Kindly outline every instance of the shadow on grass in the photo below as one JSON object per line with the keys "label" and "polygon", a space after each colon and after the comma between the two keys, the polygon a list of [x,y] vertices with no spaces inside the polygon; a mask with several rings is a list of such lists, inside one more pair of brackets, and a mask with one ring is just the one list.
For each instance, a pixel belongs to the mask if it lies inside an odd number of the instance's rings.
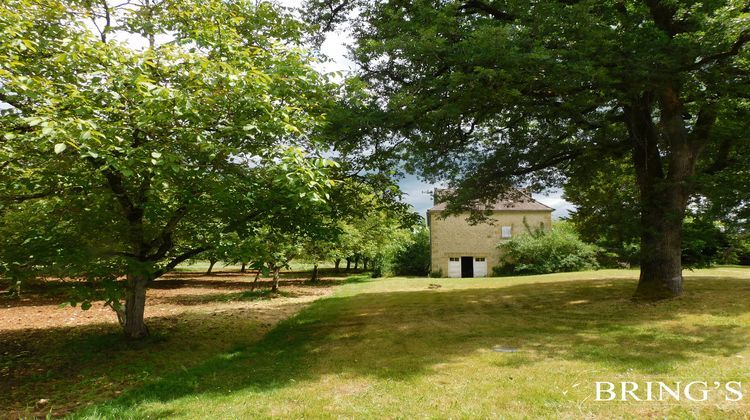
{"label": "shadow on grass", "polygon": [[[123,390],[152,383],[158,379],[203,363],[207,359],[244,350],[263,337],[282,314],[296,313],[306,302],[275,303],[273,309],[253,308],[224,308],[217,312],[186,312],[173,316],[151,317],[146,321],[153,333],[148,339],[137,341],[126,340],[116,322],[70,327],[0,331],[0,418],[19,418],[44,417],[50,407],[56,416],[91,402],[100,402],[117,397]],[[41,398],[50,399],[50,406],[39,409],[33,403]]]}
{"label": "shadow on grass", "polygon": [[[508,361],[509,367],[519,367],[543,359],[582,361],[621,371],[631,370],[651,374],[667,373],[681,362],[704,356],[728,357],[745,348],[750,334],[748,327],[731,322],[733,317],[750,311],[750,281],[743,279],[692,278],[686,281],[687,294],[683,298],[652,304],[640,304],[629,301],[635,285],[634,281],[611,280],[520,285],[494,289],[388,292],[329,298],[318,301],[294,317],[280,324],[257,343],[244,349],[218,355],[193,368],[154,381],[104,405],[79,413],[112,416],[137,413],[141,403],[147,401],[168,401],[190,395],[210,394],[224,395],[239,389],[267,390],[291,386],[295,382],[333,373],[403,379],[427,373],[437,364],[500,345],[517,348],[521,352]],[[686,322],[683,317],[697,315],[697,321]]]}
{"label": "shadow on grass", "polygon": [[265,289],[242,291],[230,293],[222,293],[195,295],[188,295],[165,297],[157,298],[160,303],[176,304],[185,306],[227,302],[255,301],[264,300],[280,297],[285,297],[292,298],[304,296],[304,293],[280,290],[274,293],[270,289]]}

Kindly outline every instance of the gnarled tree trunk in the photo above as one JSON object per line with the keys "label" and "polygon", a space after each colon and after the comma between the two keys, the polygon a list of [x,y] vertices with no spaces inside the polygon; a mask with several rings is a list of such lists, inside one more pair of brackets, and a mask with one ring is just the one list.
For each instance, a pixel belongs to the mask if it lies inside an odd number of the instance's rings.
{"label": "gnarled tree trunk", "polygon": [[[639,283],[635,295],[636,299],[661,299],[679,296],[683,293],[683,283],[681,257],[682,251],[682,226],[689,197],[697,159],[708,138],[709,133],[716,119],[715,109],[709,105],[699,111],[692,130],[688,130],[685,121],[687,113],[680,98],[678,85],[668,83],[654,92],[646,92],[633,99],[623,110],[633,149],[633,158],[641,200],[641,267]],[[659,112],[659,125],[654,123],[653,118],[657,105]]]}
{"label": "gnarled tree trunk", "polygon": [[334,260],[334,264],[335,266],[334,270],[337,274],[339,272],[341,260],[340,258]]}

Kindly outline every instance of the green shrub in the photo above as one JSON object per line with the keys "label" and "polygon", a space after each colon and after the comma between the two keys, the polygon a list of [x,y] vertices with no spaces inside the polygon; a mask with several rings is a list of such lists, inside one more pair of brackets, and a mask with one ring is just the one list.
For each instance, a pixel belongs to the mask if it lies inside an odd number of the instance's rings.
{"label": "green shrub", "polygon": [[430,266],[431,262],[429,229],[425,226],[421,226],[419,229],[412,233],[410,243],[398,251],[394,257],[393,266],[393,272],[397,275],[427,276],[430,272]]}
{"label": "green shrub", "polygon": [[750,265],[750,243],[746,242],[741,245],[736,253],[737,259],[737,263],[741,265]]}
{"label": "green shrub", "polygon": [[598,250],[596,246],[583,242],[571,227],[565,224],[558,223],[550,232],[538,231],[524,234],[498,245],[502,253],[504,262],[501,266],[493,268],[493,275],[522,274],[540,274],[586,270],[599,268],[596,257]]}

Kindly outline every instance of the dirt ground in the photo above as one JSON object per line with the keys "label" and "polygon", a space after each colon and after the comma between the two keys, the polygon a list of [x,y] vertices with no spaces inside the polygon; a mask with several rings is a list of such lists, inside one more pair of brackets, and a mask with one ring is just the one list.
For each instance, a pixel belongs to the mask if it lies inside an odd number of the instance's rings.
{"label": "dirt ground", "polygon": [[286,278],[281,280],[279,294],[270,294],[270,279],[261,279],[259,288],[251,293],[253,274],[219,272],[208,276],[198,273],[174,273],[156,281],[147,293],[146,322],[155,338],[146,344],[131,344],[122,338],[114,312],[100,302],[94,302],[91,309],[84,311],[77,307],[61,306],[68,288],[56,281],[23,292],[21,300],[0,296],[0,419],[64,414],[82,405],[114,397],[148,379],[149,375],[160,375],[198,363],[223,351],[250,344],[262,338],[276,323],[293,315],[315,300],[330,294],[341,279],[325,279],[313,286],[302,279]]}
{"label": "dirt ground", "polygon": [[[209,276],[195,273],[174,273],[154,282],[147,294],[146,318],[173,316],[188,311],[206,311],[242,308],[253,308],[257,310],[247,316],[263,320],[275,320],[288,302],[302,303],[311,301],[329,293],[330,288],[325,286],[331,281],[324,281],[321,287],[312,287],[305,285],[302,279],[281,279],[281,295],[273,299],[254,301],[232,300],[231,293],[239,294],[250,291],[254,276],[250,274],[226,273],[216,273]],[[112,309],[99,302],[94,303],[91,309],[84,311],[79,308],[61,305],[63,296],[42,296],[33,292],[23,294],[21,299],[12,299],[0,300],[0,334],[7,331],[16,331],[79,326],[95,324],[117,324],[116,317]],[[261,279],[259,290],[269,289],[270,279]]]}

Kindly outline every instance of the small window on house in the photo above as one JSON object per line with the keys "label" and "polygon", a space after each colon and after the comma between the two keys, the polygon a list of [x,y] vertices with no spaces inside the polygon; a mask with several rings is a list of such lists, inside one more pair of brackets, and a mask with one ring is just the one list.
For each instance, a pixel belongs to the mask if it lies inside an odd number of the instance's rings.
{"label": "small window on house", "polygon": [[460,261],[460,259],[458,258],[452,257],[448,259],[451,261]]}
{"label": "small window on house", "polygon": [[512,234],[512,227],[510,226],[502,226],[501,231],[501,237],[504,238],[511,238]]}
{"label": "small window on house", "polygon": [[485,261],[485,258],[483,257],[479,257],[475,258],[476,263],[477,262],[481,262]]}

